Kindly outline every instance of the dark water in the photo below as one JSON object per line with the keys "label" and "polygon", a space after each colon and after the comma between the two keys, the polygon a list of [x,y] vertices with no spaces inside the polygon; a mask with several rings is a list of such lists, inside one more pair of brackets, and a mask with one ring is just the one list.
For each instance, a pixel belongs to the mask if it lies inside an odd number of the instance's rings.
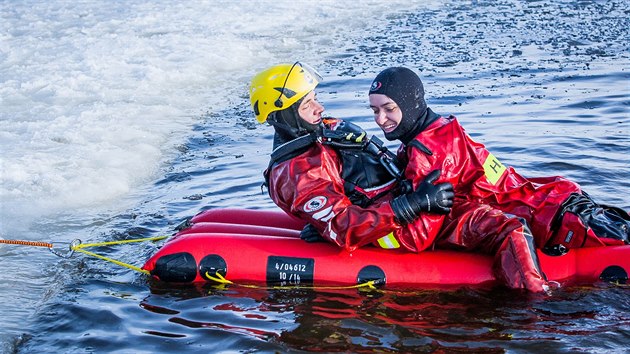
{"label": "dark water", "polygon": [[572,288],[552,298],[504,291],[465,289],[446,291],[393,291],[360,293],[356,290],[319,291],[307,290],[268,291],[260,289],[232,288],[223,290],[162,287],[90,279],[67,286],[63,301],[47,306],[40,315],[39,329],[45,334],[32,337],[22,349],[27,352],[40,348],[52,348],[60,352],[195,352],[296,352],[309,351],[332,352],[397,352],[466,351],[481,352],[528,351],[568,352],[609,348],[620,353],[627,344],[629,334],[627,309],[629,304],[627,289],[604,287]]}
{"label": "dark water", "polygon": [[[59,261],[53,268],[43,270],[39,281],[54,284],[15,340],[16,353],[52,352],[75,353],[96,352],[145,353],[168,352],[532,352],[626,352],[630,339],[630,292],[627,287],[605,284],[560,290],[551,297],[501,289],[397,290],[365,292],[354,290],[266,290],[234,286],[222,289],[167,286],[152,282],[135,272],[89,257],[81,256]],[[436,6],[435,10],[399,13],[350,41],[346,49],[315,63],[326,79],[317,92],[329,114],[352,120],[379,136],[368,109],[366,91],[373,76],[388,65],[405,65],[417,70],[424,80],[429,104],[436,112],[457,115],[469,133],[503,161],[527,176],[564,175],[580,183],[598,201],[630,209],[630,52],[628,48],[630,10],[626,1],[490,1],[452,2]],[[124,214],[104,217],[105,222],[91,226],[91,241],[109,241],[169,234],[179,221],[203,209],[234,206],[268,210],[274,206],[260,187],[271,144],[271,129],[254,123],[245,92],[227,111],[211,111],[200,117],[177,159],[165,169],[161,179],[137,192],[143,201]],[[159,243],[108,247],[98,252],[139,266],[158,248]]]}

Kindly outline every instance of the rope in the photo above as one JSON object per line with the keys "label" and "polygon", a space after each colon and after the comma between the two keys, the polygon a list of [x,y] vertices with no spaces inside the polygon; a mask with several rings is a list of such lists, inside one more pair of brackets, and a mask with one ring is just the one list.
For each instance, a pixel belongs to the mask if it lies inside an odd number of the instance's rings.
{"label": "rope", "polygon": [[377,281],[375,280],[371,280],[363,283],[349,286],[273,286],[272,289],[303,289],[326,290],[352,289],[367,288],[374,290],[378,288],[375,285]]}
{"label": "rope", "polygon": [[124,244],[137,242],[152,241],[156,241],[164,239],[169,236],[158,236],[154,237],[135,239],[128,240],[112,241],[102,242],[96,243],[92,243],[80,244],[74,247],[76,250],[89,247],[99,247],[104,246]]}
{"label": "rope", "polygon": [[105,242],[93,243],[81,244],[80,239],[78,243],[74,242],[71,244],[70,248],[74,251],[80,252],[118,265],[124,267],[137,271],[141,273],[149,275],[150,272],[136,266],[104,256],[88,251],[84,250],[84,248],[93,247],[98,247],[131,243],[138,242],[151,241],[155,241],[164,239],[169,236],[159,236],[157,237],[143,238],[130,240],[110,241]]}
{"label": "rope", "polygon": [[145,274],[150,274],[149,271],[143,269],[130,264],[119,261],[112,258],[101,255],[85,250],[85,248],[92,247],[98,247],[131,243],[149,241],[158,241],[166,238],[169,236],[158,236],[156,237],[144,238],[128,240],[112,241],[82,244],[81,240],[77,239],[71,242],[69,245],[67,253],[63,253],[56,250],[54,248],[55,243],[50,243],[34,241],[14,240],[8,240],[0,239],[0,243],[4,244],[23,245],[27,246],[46,247],[54,254],[63,258],[70,258],[75,251],[119,265],[139,272]]}
{"label": "rope", "polygon": [[82,253],[107,261],[139,272],[145,274],[149,275],[151,273],[148,271],[140,268],[127,263],[126,263],[107,257],[88,251],[84,250],[80,248],[76,248],[75,250]]}
{"label": "rope", "polygon": [[0,243],[4,244],[21,245],[31,246],[52,248],[54,244],[50,243],[34,241],[14,240],[8,240],[0,239]]}
{"label": "rope", "polygon": [[367,288],[374,290],[378,288],[374,285],[377,283],[377,280],[370,280],[363,283],[349,286],[278,286],[266,287],[254,285],[242,284],[237,284],[227,279],[217,271],[213,277],[209,272],[206,272],[205,275],[208,279],[216,282],[222,285],[228,284],[248,288],[263,289],[268,288],[276,290],[308,289],[313,290],[333,290]]}
{"label": "rope", "polygon": [[208,271],[206,271],[205,276],[209,279],[218,283],[223,284],[234,284],[232,281],[228,280],[225,278],[218,272],[215,273],[216,277],[211,276]]}

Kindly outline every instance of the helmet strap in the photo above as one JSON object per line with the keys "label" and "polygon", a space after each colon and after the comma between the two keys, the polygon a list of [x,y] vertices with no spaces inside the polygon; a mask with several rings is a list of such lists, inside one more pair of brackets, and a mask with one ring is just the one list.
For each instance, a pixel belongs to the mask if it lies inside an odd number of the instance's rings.
{"label": "helmet strap", "polygon": [[319,129],[320,124],[309,124],[300,117],[298,111],[299,106],[303,99],[302,97],[301,99],[285,109],[273,112],[269,115],[267,120],[276,130],[283,140],[291,140],[310,133]]}

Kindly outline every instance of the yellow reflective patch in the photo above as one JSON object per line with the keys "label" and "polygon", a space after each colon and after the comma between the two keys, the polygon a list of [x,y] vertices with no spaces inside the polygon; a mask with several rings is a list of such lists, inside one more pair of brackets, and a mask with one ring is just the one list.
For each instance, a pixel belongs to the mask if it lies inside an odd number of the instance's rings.
{"label": "yellow reflective patch", "polygon": [[506,170],[506,167],[502,163],[498,161],[494,155],[490,153],[483,164],[485,175],[489,182],[493,185],[497,183],[501,176]]}
{"label": "yellow reflective patch", "polygon": [[400,245],[394,236],[393,233],[391,233],[387,235],[382,237],[377,240],[381,248],[388,249],[395,249],[400,247]]}

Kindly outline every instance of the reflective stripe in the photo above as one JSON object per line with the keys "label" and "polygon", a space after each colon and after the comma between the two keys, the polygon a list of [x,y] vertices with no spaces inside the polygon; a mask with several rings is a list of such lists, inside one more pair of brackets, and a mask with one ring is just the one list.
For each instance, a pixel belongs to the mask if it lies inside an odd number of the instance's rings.
{"label": "reflective stripe", "polygon": [[394,236],[393,233],[391,233],[387,235],[382,237],[377,240],[381,248],[388,249],[395,249],[400,247],[400,245],[397,240]]}
{"label": "reflective stripe", "polygon": [[335,233],[331,228],[329,234],[331,239],[334,240],[338,239],[337,238],[337,233]]}
{"label": "reflective stripe", "polygon": [[320,220],[325,222],[329,220],[334,216],[334,213],[332,213],[332,206],[329,206],[329,207],[325,209],[314,214],[313,213],[313,218],[317,220]]}
{"label": "reflective stripe", "polygon": [[393,184],[398,181],[396,179],[392,179],[392,180],[382,185],[373,187],[365,188],[364,191],[369,192],[376,191],[383,188],[387,187]]}
{"label": "reflective stripe", "polygon": [[498,160],[495,156],[490,153],[487,157],[483,164],[485,175],[488,180],[491,184],[496,185],[496,184],[502,175],[506,170],[506,167],[502,164]]}

